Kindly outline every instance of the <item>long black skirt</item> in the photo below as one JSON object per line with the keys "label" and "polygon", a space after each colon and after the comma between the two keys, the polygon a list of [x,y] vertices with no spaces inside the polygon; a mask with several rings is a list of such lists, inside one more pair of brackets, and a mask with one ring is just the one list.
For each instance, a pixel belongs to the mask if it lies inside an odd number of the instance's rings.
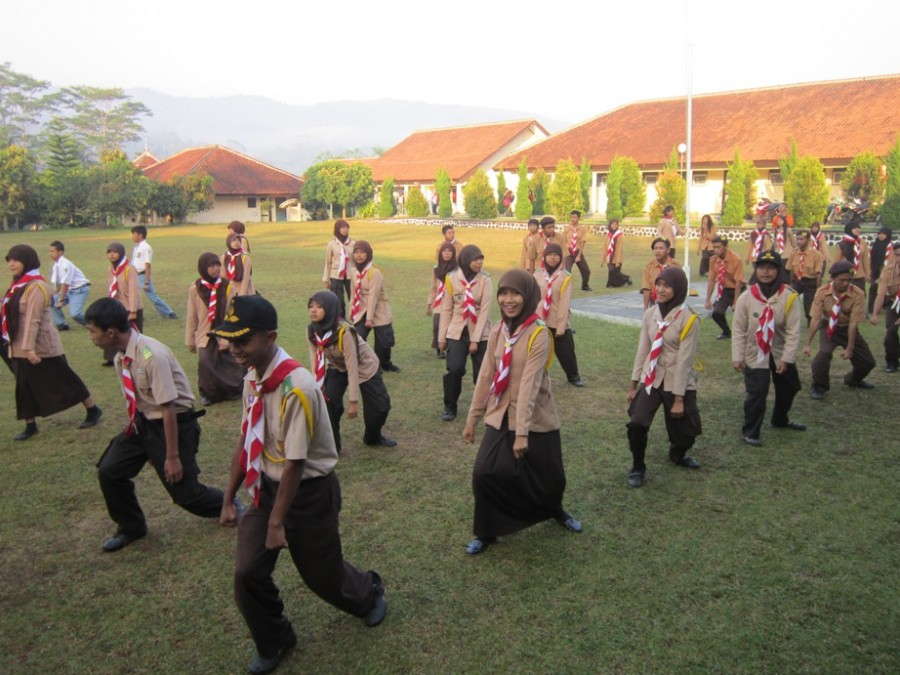
{"label": "long black skirt", "polygon": [[241,398],[243,390],[243,379],[246,372],[235,360],[229,351],[219,351],[217,340],[210,338],[206,347],[198,350],[198,388],[201,395],[214,403],[226,400],[233,400]]}
{"label": "long black skirt", "polygon": [[475,501],[473,532],[477,538],[489,538],[513,533],[545,520],[558,517],[563,513],[562,499],[566,484],[566,478],[562,460],[560,431],[556,430],[542,433],[530,432],[528,438],[528,449],[521,459],[516,459],[512,450],[516,432],[509,430],[505,421],[501,430],[485,425],[485,433],[478,451],[473,471],[473,490]]}
{"label": "long black skirt", "polygon": [[15,391],[17,419],[22,420],[48,416],[82,403],[91,396],[84,383],[68,364],[65,356],[45,357],[36,365],[23,358],[6,359],[3,355],[15,377],[16,386]]}

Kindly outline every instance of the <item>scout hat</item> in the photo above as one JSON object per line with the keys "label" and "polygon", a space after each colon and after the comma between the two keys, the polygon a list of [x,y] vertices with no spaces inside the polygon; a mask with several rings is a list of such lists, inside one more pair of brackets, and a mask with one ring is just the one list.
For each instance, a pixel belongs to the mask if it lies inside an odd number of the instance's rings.
{"label": "scout hat", "polygon": [[840,260],[832,265],[829,271],[830,276],[833,277],[843,274],[853,274],[855,270],[852,263],[846,260]]}
{"label": "scout hat", "polygon": [[755,267],[761,264],[769,264],[780,268],[783,267],[783,260],[779,253],[772,250],[767,250],[758,255],[754,263]]}
{"label": "scout hat", "polygon": [[268,300],[258,295],[234,296],[223,323],[211,330],[210,335],[228,340],[235,340],[257,331],[272,331],[277,330],[277,313],[275,308]]}

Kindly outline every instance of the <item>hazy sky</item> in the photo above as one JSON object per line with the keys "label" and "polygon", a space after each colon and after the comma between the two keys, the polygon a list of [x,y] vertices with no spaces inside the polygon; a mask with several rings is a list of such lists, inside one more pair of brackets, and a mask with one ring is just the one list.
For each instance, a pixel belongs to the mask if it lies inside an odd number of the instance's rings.
{"label": "hazy sky", "polygon": [[650,0],[532,1],[460,0],[439,4],[422,0],[369,1],[238,0],[3,0],[0,61],[11,62],[13,69],[58,85],[145,87],[176,95],[204,97],[255,94],[294,104],[385,98],[496,107],[577,123],[634,100],[685,95],[688,12],[693,46],[693,90],[695,94],[800,82],[900,73],[900,3],[895,0]]}

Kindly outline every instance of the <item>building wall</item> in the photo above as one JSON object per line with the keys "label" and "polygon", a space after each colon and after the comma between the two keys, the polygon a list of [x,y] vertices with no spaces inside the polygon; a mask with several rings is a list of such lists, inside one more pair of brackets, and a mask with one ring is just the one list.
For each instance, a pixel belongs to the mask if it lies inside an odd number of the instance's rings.
{"label": "building wall", "polygon": [[[212,209],[189,215],[188,220],[199,224],[209,224],[227,222],[234,220],[245,222],[259,222],[263,220],[260,204],[267,197],[263,196],[224,196],[216,195]],[[273,221],[281,221],[290,220],[301,215],[300,209],[278,209],[277,204],[285,200],[286,196],[268,197],[277,205],[272,207],[271,212]],[[248,207],[248,199],[252,197],[256,199],[256,207]]]}

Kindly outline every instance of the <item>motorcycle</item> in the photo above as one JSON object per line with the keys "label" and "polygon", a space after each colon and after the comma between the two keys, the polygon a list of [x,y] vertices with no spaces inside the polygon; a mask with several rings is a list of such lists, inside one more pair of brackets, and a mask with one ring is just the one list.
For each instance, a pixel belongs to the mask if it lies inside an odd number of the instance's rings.
{"label": "motorcycle", "polygon": [[755,208],[756,219],[764,218],[765,220],[769,221],[781,202],[773,202],[766,197],[762,197],[758,201]]}
{"label": "motorcycle", "polygon": [[847,204],[843,199],[835,199],[829,203],[824,221],[824,224],[832,223],[839,219]]}
{"label": "motorcycle", "polygon": [[841,224],[846,225],[850,224],[857,225],[861,224],[870,207],[869,201],[856,198],[851,202],[843,206],[841,210],[840,219]]}

